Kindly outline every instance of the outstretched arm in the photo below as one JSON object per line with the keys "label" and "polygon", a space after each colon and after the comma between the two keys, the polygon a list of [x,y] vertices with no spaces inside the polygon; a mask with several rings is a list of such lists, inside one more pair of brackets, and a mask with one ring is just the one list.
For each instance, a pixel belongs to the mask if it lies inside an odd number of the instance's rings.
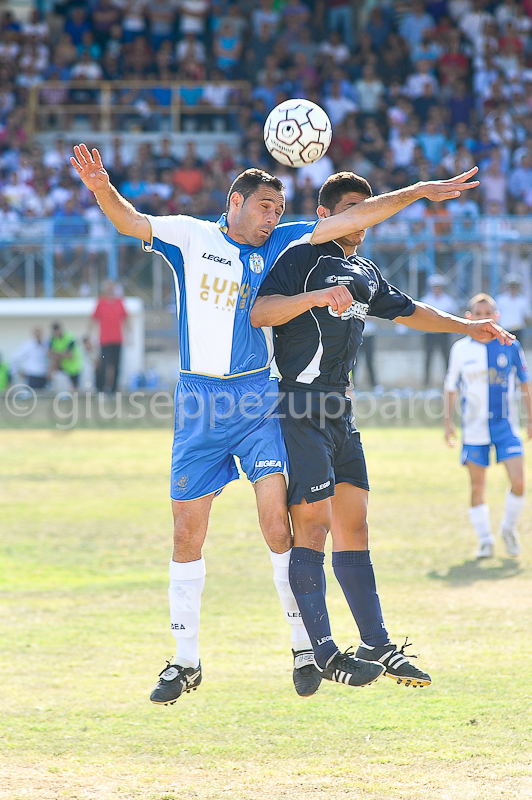
{"label": "outstretched arm", "polygon": [[497,338],[502,345],[510,345],[515,339],[514,335],[506,331],[492,320],[483,320],[475,321],[454,316],[415,300],[415,312],[409,317],[397,317],[394,321],[414,329],[430,332],[440,332],[461,333],[470,336],[480,342],[487,343]]}
{"label": "outstretched arm", "polygon": [[70,158],[71,162],[84,184],[93,192],[100,207],[119,232],[146,241],[151,241],[151,226],[146,217],[135,209],[116,189],[110,182],[108,174],[104,168],[99,152],[95,149],[90,152],[84,143],[74,147],[75,158]]}
{"label": "outstretched arm", "polygon": [[352,305],[354,299],[346,286],[337,286],[332,288],[289,296],[280,295],[262,296],[256,299],[251,311],[250,320],[253,327],[276,326],[284,324],[314,307],[323,307],[328,306],[340,315]]}
{"label": "outstretched arm", "polygon": [[353,206],[341,213],[321,219],[312,236],[311,243],[316,244],[330,241],[377,224],[387,219],[417,200],[424,198],[435,201],[442,201],[457,198],[462,191],[477,187],[480,181],[469,181],[477,172],[479,168],[475,167],[470,170],[450,179],[440,181],[420,182],[406,188],[367,199]]}

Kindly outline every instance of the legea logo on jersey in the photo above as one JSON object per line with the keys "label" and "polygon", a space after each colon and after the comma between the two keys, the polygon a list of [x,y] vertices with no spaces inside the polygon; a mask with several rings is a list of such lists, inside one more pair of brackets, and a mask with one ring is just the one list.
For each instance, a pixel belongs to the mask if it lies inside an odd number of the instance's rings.
{"label": "legea logo on jersey", "polygon": [[[346,311],[341,314],[341,320],[347,320],[354,317],[361,320],[365,320],[369,309],[369,305],[355,301]],[[338,318],[340,315],[329,306],[328,311],[331,316]]]}
{"label": "legea logo on jersey", "polygon": [[260,274],[264,269],[264,259],[260,254],[256,253],[252,253],[249,257],[249,267],[252,272],[256,274]]}

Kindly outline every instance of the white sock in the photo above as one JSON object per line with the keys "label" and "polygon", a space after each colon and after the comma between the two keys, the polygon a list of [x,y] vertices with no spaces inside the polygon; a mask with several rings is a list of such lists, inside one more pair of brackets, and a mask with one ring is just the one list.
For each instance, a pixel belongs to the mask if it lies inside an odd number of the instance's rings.
{"label": "white sock", "polygon": [[490,511],[487,504],[481,504],[469,508],[469,518],[476,531],[480,543],[489,542],[493,542],[494,541],[491,530]]}
{"label": "white sock", "polygon": [[512,529],[516,526],[525,504],[525,495],[518,496],[514,494],[509,490],[506,496],[506,501],[505,512],[502,524],[502,527],[506,529]]}
{"label": "white sock", "polygon": [[206,571],[204,558],[191,562],[178,562],[170,561],[169,570],[170,583],[168,592],[169,598],[172,632],[177,644],[174,662],[182,666],[196,668],[199,664],[199,628],[201,601],[201,595],[204,587]]}
{"label": "white sock", "polygon": [[270,556],[273,568],[273,578],[285,617],[291,629],[291,641],[292,647],[295,652],[302,650],[312,649],[309,637],[302,620],[300,612],[289,582],[289,568],[291,549],[286,552],[279,555],[270,550]]}

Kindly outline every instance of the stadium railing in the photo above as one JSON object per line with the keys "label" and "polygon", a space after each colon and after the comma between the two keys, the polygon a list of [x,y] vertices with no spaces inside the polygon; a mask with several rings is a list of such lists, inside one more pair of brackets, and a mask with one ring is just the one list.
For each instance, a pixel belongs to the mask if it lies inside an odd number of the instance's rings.
{"label": "stadium railing", "polygon": [[[34,134],[52,130],[62,134],[72,129],[77,130],[82,126],[90,131],[107,132],[122,132],[126,130],[139,130],[173,132],[181,132],[185,120],[191,120],[196,128],[201,128],[204,121],[216,130],[230,127],[251,87],[247,81],[191,82],[73,80],[69,81],[43,81],[31,87],[28,92],[27,109],[27,131],[31,139]],[[201,95],[195,97],[194,90],[203,90],[206,86],[230,88],[229,102],[220,107],[201,101]]]}
{"label": "stadium railing", "polygon": [[[141,296],[148,308],[161,309],[175,303],[174,288],[171,272],[161,258],[143,252],[137,240],[119,234],[106,219],[98,223],[98,232],[91,233],[91,223],[80,217],[21,218],[19,226],[0,231],[0,297],[78,296],[82,293],[96,294],[102,279],[108,276],[121,282],[127,294]],[[431,217],[425,220],[413,222],[397,218],[368,230],[361,252],[379,266],[388,280],[416,298],[425,291],[427,278],[436,271],[448,277],[450,291],[461,305],[477,291],[498,292],[504,275],[511,270],[524,276],[526,290],[532,266],[532,217],[505,216],[449,221],[448,217]]]}

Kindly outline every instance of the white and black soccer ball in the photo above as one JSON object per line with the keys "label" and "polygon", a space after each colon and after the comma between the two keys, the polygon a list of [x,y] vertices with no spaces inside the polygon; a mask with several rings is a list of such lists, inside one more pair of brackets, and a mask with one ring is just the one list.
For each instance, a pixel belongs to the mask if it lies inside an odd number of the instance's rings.
{"label": "white and black soccer ball", "polygon": [[271,155],[282,164],[294,167],[301,167],[319,160],[326,152],[330,144],[332,136],[332,128],[330,120],[324,110],[313,102],[303,99],[290,99],[280,104],[273,109],[266,120],[264,130],[264,138],[266,147]]}

